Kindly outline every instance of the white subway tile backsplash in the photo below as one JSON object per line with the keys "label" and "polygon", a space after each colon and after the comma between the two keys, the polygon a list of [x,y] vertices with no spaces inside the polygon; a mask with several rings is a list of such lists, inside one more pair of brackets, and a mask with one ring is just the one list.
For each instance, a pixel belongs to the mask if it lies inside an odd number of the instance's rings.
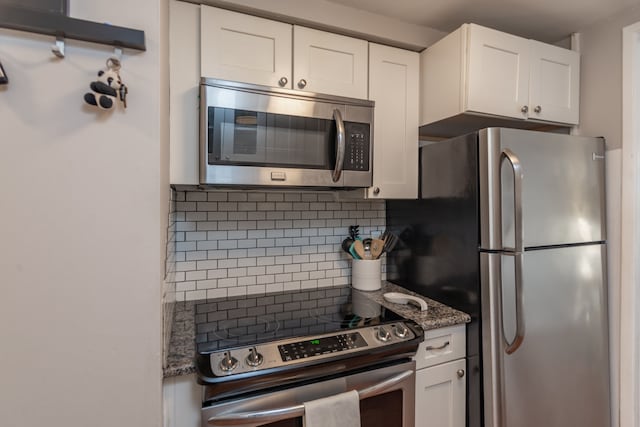
{"label": "white subway tile backsplash", "polygon": [[226,212],[207,212],[207,220],[212,221],[226,221],[228,218],[228,213]]}
{"label": "white subway tile backsplash", "polygon": [[190,281],[203,280],[207,278],[207,274],[206,270],[198,270],[194,271],[190,271],[186,272],[185,277],[185,281]]}
{"label": "white subway tile backsplash", "polygon": [[217,262],[217,267],[220,268],[237,268],[238,266],[238,259],[222,259]]}
{"label": "white subway tile backsplash", "polygon": [[255,258],[241,258],[237,260],[238,266],[239,267],[255,267],[257,264],[257,259]]}
{"label": "white subway tile backsplash", "polygon": [[292,246],[288,247],[285,247],[284,250],[284,255],[299,255],[301,251],[301,248],[297,246]]}
{"label": "white subway tile backsplash", "polygon": [[196,223],[194,222],[180,222],[176,223],[176,231],[196,231]]}
{"label": "white subway tile backsplash", "polygon": [[207,193],[199,192],[188,192],[186,195],[185,199],[188,201],[207,201]]}
{"label": "white subway tile backsplash", "polygon": [[350,282],[351,258],[341,250],[341,242],[347,235],[349,225],[359,225],[360,235],[365,238],[374,233],[381,233],[385,226],[385,206],[383,201],[340,201],[331,193],[311,193],[242,191],[224,192],[189,192],[179,191],[174,193],[175,212],[171,213],[168,239],[175,253],[171,255],[171,262],[176,261],[171,277],[175,282],[176,301],[323,287],[344,285]]}
{"label": "white subway tile backsplash", "polygon": [[228,195],[228,200],[230,201],[243,202],[247,201],[247,194],[243,192],[230,192]]}
{"label": "white subway tile backsplash", "polygon": [[270,247],[266,248],[266,255],[269,256],[279,256],[284,254],[284,248],[280,247]]}
{"label": "white subway tile backsplash", "polygon": [[255,276],[246,276],[238,279],[238,285],[241,286],[246,286],[255,285],[257,282],[257,277]]}
{"label": "white subway tile backsplash", "polygon": [[[211,270],[207,270],[207,279],[226,279],[227,277],[227,270],[223,268],[218,268]],[[217,282],[220,283],[220,281]]]}
{"label": "white subway tile backsplash", "polygon": [[217,281],[218,287],[225,287],[227,288],[237,286],[238,279],[236,278],[222,278],[224,279],[220,279]]}
{"label": "white subway tile backsplash", "polygon": [[196,286],[198,290],[207,289],[212,289],[217,287],[217,280],[200,280],[196,282]]}

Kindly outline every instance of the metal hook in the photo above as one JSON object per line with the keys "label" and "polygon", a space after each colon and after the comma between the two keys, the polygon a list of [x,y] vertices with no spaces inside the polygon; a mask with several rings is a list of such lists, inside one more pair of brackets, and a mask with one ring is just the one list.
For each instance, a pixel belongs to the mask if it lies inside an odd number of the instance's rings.
{"label": "metal hook", "polygon": [[57,36],[56,39],[55,45],[52,45],[51,48],[52,52],[56,57],[60,58],[64,58],[65,56],[65,41],[63,37],[61,36]]}
{"label": "metal hook", "polygon": [[121,68],[122,49],[117,47],[115,48],[114,49],[114,54],[107,59],[106,64],[108,68],[117,71]]}

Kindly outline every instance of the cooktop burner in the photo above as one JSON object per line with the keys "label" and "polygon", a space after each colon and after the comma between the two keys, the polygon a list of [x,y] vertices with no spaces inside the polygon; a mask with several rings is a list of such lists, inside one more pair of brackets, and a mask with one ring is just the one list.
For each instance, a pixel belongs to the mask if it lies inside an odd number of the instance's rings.
{"label": "cooktop burner", "polygon": [[196,336],[198,353],[207,353],[230,348],[252,345],[294,337],[312,336],[378,324],[403,319],[399,315],[382,307],[358,291],[353,292],[351,286],[344,287],[294,291],[263,295],[253,295],[211,300],[207,300],[196,306]]}

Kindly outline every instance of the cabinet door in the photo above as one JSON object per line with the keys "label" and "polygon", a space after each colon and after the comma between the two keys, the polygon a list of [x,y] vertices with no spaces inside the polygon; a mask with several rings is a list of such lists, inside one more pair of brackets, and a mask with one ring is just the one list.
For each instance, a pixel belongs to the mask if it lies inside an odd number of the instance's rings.
{"label": "cabinet door", "polygon": [[529,40],[473,24],[469,28],[468,51],[467,86],[465,107],[466,111],[486,113],[515,118],[524,119],[528,118],[529,92],[530,48]]}
{"label": "cabinet door", "polygon": [[529,118],[572,124],[577,124],[579,117],[579,70],[580,58],[579,53],[570,50],[531,40],[531,60]]}
{"label": "cabinet door", "polygon": [[466,396],[465,375],[465,358],[420,370],[416,374],[416,412],[415,427],[465,427],[465,402]]}
{"label": "cabinet door", "polygon": [[373,186],[368,189],[368,197],[390,199],[394,198],[409,199],[417,199],[418,169],[418,107],[419,53],[375,44],[369,44],[369,98],[375,101],[373,160]]}
{"label": "cabinet door", "polygon": [[293,89],[303,90],[312,92],[330,94],[354,98],[367,99],[367,61],[368,45],[366,41],[298,26],[294,26],[294,63],[293,70],[294,74]]}
{"label": "cabinet door", "polygon": [[170,118],[170,184],[195,185],[199,184],[199,91],[200,69],[200,5],[178,1],[170,1],[169,49],[170,75],[170,91],[169,96]]}
{"label": "cabinet door", "polygon": [[270,86],[290,87],[291,73],[292,25],[206,6],[202,5],[201,10],[201,72],[202,76]]}

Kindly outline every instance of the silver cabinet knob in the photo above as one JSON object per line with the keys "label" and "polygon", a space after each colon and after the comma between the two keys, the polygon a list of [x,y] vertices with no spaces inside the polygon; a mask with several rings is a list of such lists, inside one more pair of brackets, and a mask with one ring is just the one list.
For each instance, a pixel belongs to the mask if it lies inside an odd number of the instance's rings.
{"label": "silver cabinet knob", "polygon": [[228,351],[224,353],[224,357],[220,362],[219,366],[221,370],[226,372],[234,370],[237,366],[239,361],[235,358],[231,356],[230,351],[229,353]]}
{"label": "silver cabinet knob", "polygon": [[283,87],[288,83],[288,79],[285,77],[281,77],[278,82],[279,86]]}
{"label": "silver cabinet knob", "polygon": [[535,113],[540,113],[542,110],[541,106],[539,105],[535,107],[534,110]]}
{"label": "silver cabinet knob", "polygon": [[254,346],[250,351],[249,355],[247,356],[246,361],[249,366],[256,367],[262,364],[263,362],[263,358],[262,354],[258,353],[256,347]]}
{"label": "silver cabinet knob", "polygon": [[302,79],[297,83],[299,84],[297,84],[300,89],[302,89],[306,87],[307,83],[308,82],[304,79]]}
{"label": "silver cabinet knob", "polygon": [[380,193],[380,189],[379,187],[375,187],[373,190],[373,194],[376,195],[378,195]]}
{"label": "silver cabinet knob", "polygon": [[525,114],[528,112],[528,106],[524,105],[526,106],[524,106],[521,108],[521,112]]}
{"label": "silver cabinet knob", "polygon": [[459,369],[457,372],[457,376],[460,378],[464,377],[465,373],[466,372],[462,369]]}

